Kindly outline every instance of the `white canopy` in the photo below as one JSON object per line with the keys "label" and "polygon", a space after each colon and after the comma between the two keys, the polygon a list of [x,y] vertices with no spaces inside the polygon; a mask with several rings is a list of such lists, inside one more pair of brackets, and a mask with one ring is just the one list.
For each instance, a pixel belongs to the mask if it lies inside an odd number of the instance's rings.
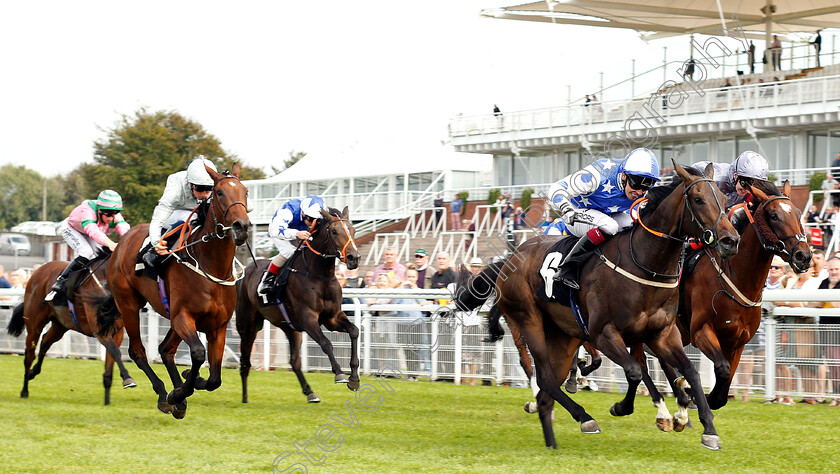
{"label": "white canopy", "polygon": [[[590,26],[632,29],[641,32],[646,39],[692,34],[721,35],[721,21],[717,0],[632,0],[614,1],[586,0],[547,0],[497,9],[482,10],[481,15],[496,18]],[[727,26],[731,28],[733,14],[735,14],[744,30],[764,33],[747,35],[754,38],[763,39],[771,32],[781,34],[808,32],[823,28],[840,28],[840,2],[835,0],[719,0]]]}

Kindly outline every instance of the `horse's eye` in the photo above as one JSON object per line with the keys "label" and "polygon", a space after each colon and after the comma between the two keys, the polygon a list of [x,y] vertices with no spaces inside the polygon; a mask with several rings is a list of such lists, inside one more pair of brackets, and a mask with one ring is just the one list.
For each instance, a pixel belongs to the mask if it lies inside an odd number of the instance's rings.
{"label": "horse's eye", "polygon": [[332,229],[331,233],[334,235],[337,235],[337,230],[333,229]]}
{"label": "horse's eye", "polygon": [[221,190],[217,190],[216,192],[217,196],[221,197],[222,195],[222,194]]}
{"label": "horse's eye", "polygon": [[769,215],[770,219],[773,220],[777,221],[780,220],[778,216],[775,212],[770,212]]}
{"label": "horse's eye", "polygon": [[693,199],[695,204],[700,205],[701,205],[705,202],[704,201],[701,197],[694,197]]}

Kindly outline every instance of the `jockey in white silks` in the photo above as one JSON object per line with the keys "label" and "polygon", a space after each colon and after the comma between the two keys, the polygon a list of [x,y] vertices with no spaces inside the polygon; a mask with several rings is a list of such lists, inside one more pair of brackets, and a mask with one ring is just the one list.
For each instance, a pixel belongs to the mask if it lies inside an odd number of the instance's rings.
{"label": "jockey in white silks", "polygon": [[[658,161],[655,155],[646,148],[639,148],[632,151],[622,160],[600,159],[554,184],[549,190],[550,204],[562,217],[568,230],[580,239],[565,257],[559,267],[572,263],[581,263],[597,246],[622,230],[632,225],[632,218],[626,211],[630,209],[633,202],[640,197],[660,179]],[[579,285],[574,279],[558,270],[553,279],[561,281],[571,288],[578,289]]]}
{"label": "jockey in white silks", "polygon": [[[749,187],[754,180],[769,181],[769,165],[765,157],[755,151],[744,151],[731,163],[712,163],[714,168],[714,180],[719,189],[726,195],[726,211],[730,210],[733,206],[745,202],[749,205],[752,201],[752,195],[749,191]],[[747,222],[743,218],[746,213],[742,210],[738,210],[731,218],[732,223],[740,233]],[[710,162],[704,161],[691,165],[698,169],[703,170]]]}
{"label": "jockey in white silks", "polygon": [[292,199],[275,212],[269,225],[268,232],[279,252],[272,260],[262,277],[257,290],[258,294],[267,294],[274,286],[276,278],[280,270],[292,255],[296,249],[294,242],[308,240],[311,235],[309,231],[316,220],[323,218],[321,211],[327,209],[323,199],[319,196],[311,195],[301,199]]}

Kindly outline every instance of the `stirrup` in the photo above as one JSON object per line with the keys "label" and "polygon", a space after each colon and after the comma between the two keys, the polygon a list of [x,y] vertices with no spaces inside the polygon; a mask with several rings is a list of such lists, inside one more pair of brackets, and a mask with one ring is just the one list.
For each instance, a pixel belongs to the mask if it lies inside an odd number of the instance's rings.
{"label": "stirrup", "polygon": [[580,289],[579,285],[575,280],[564,278],[560,278],[560,281],[565,285],[573,289],[578,290]]}

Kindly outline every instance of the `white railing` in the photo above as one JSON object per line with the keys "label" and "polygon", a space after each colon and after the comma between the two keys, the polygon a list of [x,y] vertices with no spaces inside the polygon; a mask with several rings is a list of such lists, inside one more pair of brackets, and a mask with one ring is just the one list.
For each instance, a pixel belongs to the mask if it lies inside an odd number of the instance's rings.
{"label": "white railing", "polygon": [[[486,335],[483,322],[468,314],[454,313],[448,317],[438,312],[440,300],[452,297],[447,290],[394,290],[344,289],[344,297],[353,300],[341,307],[360,329],[360,355],[362,373],[371,374],[385,367],[399,370],[408,375],[454,380],[457,384],[471,378],[519,384],[527,383],[519,364],[518,354],[508,331],[503,340],[493,344],[482,342]],[[747,358],[754,364],[755,372],[737,376],[733,389],[763,392],[765,398],[772,399],[778,396],[831,396],[832,371],[840,366],[840,356],[833,352],[840,344],[840,326],[802,323],[816,316],[840,316],[840,308],[829,309],[777,307],[772,312],[780,318],[804,318],[795,323],[766,319],[763,324],[764,342],[753,340],[750,354],[742,355],[742,367]],[[266,322],[256,341],[252,355],[253,366],[260,368],[288,367],[288,350],[284,335]],[[82,357],[102,359],[105,353],[97,341],[71,331],[47,354],[51,357]],[[764,301],[840,301],[840,290],[775,290],[764,293]],[[603,365],[587,378],[596,382],[602,391],[620,391],[626,387],[624,373],[606,358]],[[142,312],[141,329],[146,348],[156,347],[169,329],[169,321],[152,312]],[[318,346],[305,335],[301,351],[304,370],[330,371],[330,364]],[[345,371],[349,369],[350,341],[346,334],[327,331],[326,335],[332,341],[337,359]],[[686,352],[700,370],[704,386],[708,389],[714,384],[713,366],[696,349],[689,347]],[[230,366],[238,365],[238,335],[232,322],[228,327],[225,363]],[[0,353],[23,353],[24,337],[13,338],[3,331],[0,335]],[[648,356],[653,378],[664,392],[670,391],[656,361]],[[433,304],[398,303],[366,304],[366,298],[401,300],[434,300]],[[11,312],[11,304],[5,301],[0,307],[0,328],[7,327]],[[189,361],[189,354],[183,343],[175,358],[180,363]],[[0,290],[0,296],[22,296],[22,290]],[[821,374],[828,373],[828,390],[813,389],[826,381]],[[751,383],[752,375],[765,377],[763,382]],[[123,354],[127,349],[127,337],[122,346]],[[403,315],[388,314],[400,311],[409,312]]]}
{"label": "white railing", "polygon": [[381,262],[385,250],[392,247],[398,250],[397,261],[410,261],[412,254],[410,243],[411,235],[406,232],[396,232],[394,233],[384,233],[376,234],[369,250],[365,258],[363,265],[368,266],[372,260],[375,265]]}
{"label": "white railing", "polygon": [[477,256],[477,239],[472,236],[470,232],[452,231],[448,231],[439,233],[438,239],[432,252],[430,255],[437,256],[439,252],[448,252],[452,265],[457,265],[462,262],[467,263],[472,258]]}
{"label": "white railing", "polygon": [[[476,205],[472,219],[472,221],[475,225],[474,235],[479,236],[484,235],[488,236],[499,233],[502,230],[503,222],[501,215],[502,208],[494,204]],[[491,209],[495,209],[495,212],[491,212]]]}
{"label": "white railing", "polygon": [[[447,230],[447,208],[442,207],[417,208],[417,212],[410,217],[406,225],[405,232],[410,233],[412,238],[417,238],[419,233],[421,238],[426,238],[430,232],[434,236]],[[436,215],[439,211],[440,215]]]}

